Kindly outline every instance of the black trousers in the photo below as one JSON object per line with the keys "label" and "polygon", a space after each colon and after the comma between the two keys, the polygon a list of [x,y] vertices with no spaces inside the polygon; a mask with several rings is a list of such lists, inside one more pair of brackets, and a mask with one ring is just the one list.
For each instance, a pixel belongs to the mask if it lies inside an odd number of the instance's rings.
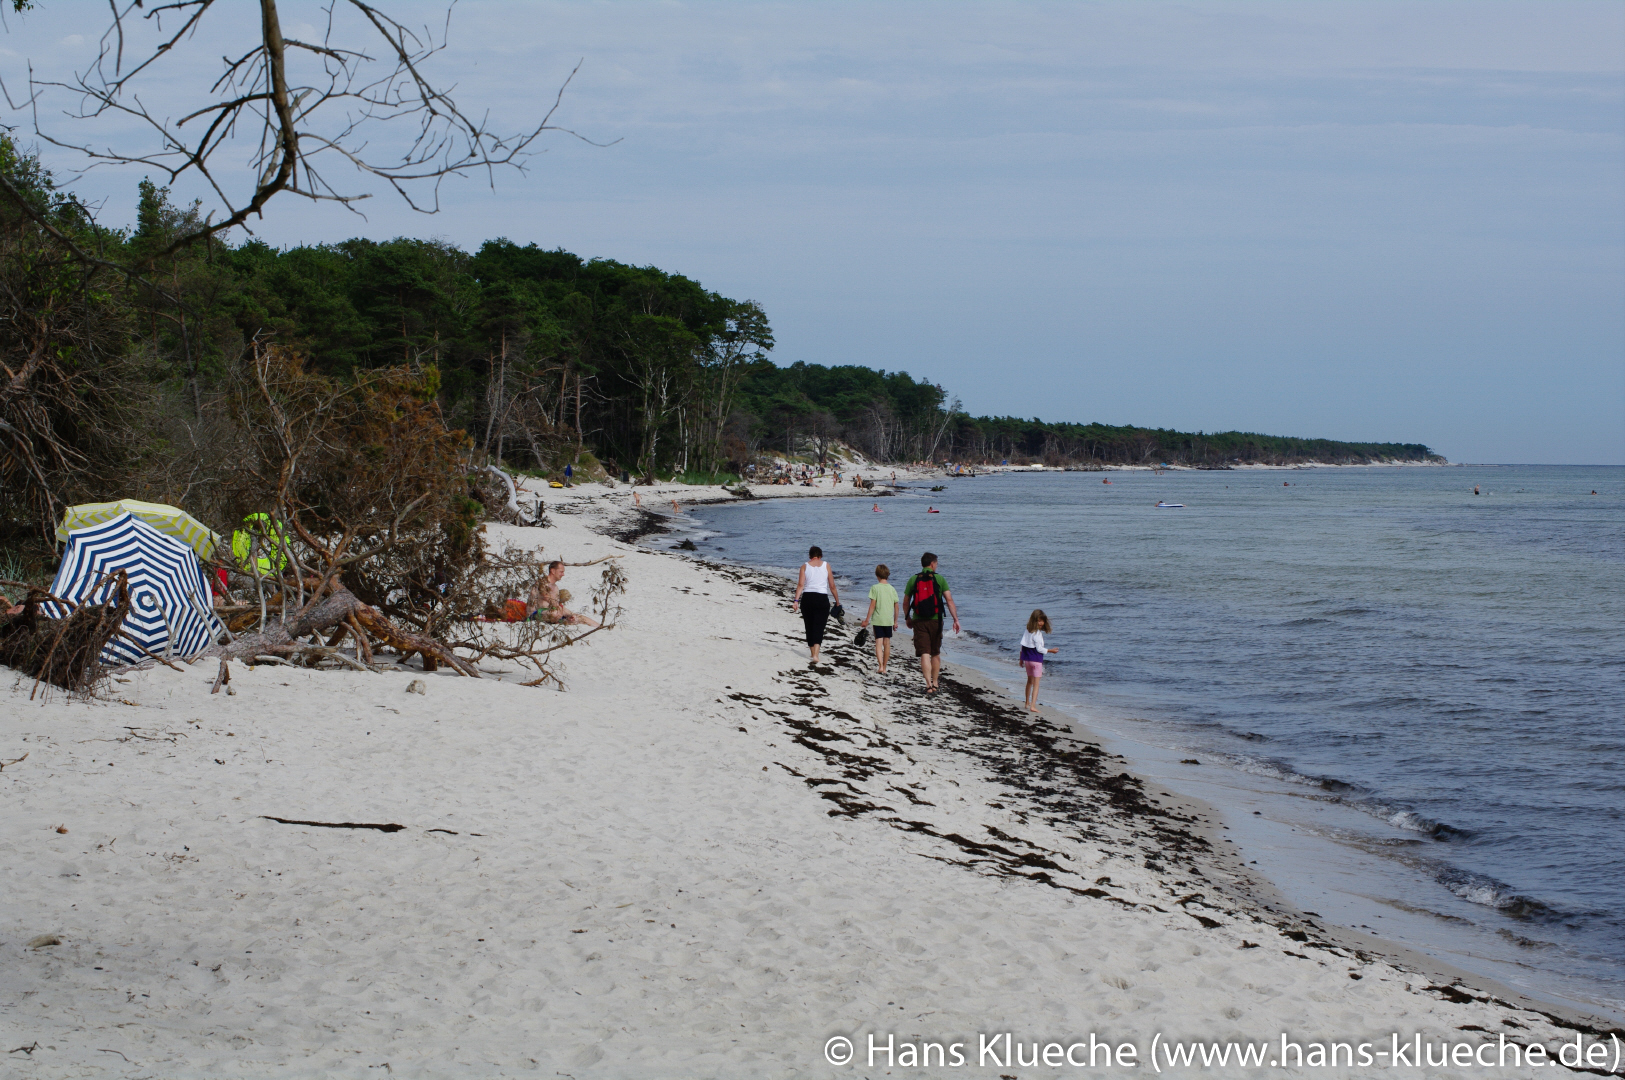
{"label": "black trousers", "polygon": [[830,610],[830,597],[822,593],[804,592],[800,599],[802,617],[804,621],[806,633],[806,640],[809,646],[822,644]]}

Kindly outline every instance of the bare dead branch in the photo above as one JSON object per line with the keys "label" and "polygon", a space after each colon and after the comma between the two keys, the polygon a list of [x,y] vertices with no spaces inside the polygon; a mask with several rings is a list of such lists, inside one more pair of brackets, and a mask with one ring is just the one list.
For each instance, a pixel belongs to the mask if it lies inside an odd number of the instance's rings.
{"label": "bare dead branch", "polygon": [[[277,0],[259,0],[259,40],[236,57],[220,57],[220,72],[205,93],[215,99],[184,110],[174,121],[151,110],[139,90],[159,78],[164,61],[179,63],[183,44],[195,38],[217,0],[180,0],[147,8],[143,0],[110,0],[111,20],[93,62],[65,78],[45,78],[29,68],[28,95],[11,107],[29,110],[37,137],[81,157],[82,169],[134,165],[162,172],[171,184],[193,173],[211,189],[218,209],[141,260],[148,267],[209,236],[249,225],[273,198],[285,192],[311,200],[336,202],[354,211],[373,192],[336,187],[322,172],[328,157],[392,189],[415,211],[437,213],[444,178],[483,172],[491,185],[500,167],[522,172],[544,134],[557,131],[593,145],[607,146],[554,122],[580,62],[557,87],[553,102],[536,123],[515,131],[494,131],[487,116],[468,112],[453,95],[456,86],[437,83],[427,69],[447,47],[451,7],[439,32],[412,30],[377,4],[361,0],[336,0],[327,7],[327,26],[319,43],[283,37]],[[64,95],[77,102],[67,119],[89,120],[121,117],[150,135],[156,145],[144,152],[77,142],[41,120],[41,103]],[[248,146],[251,177],[246,186],[215,167],[218,153],[232,145]],[[409,124],[404,139],[390,143],[376,139],[380,125],[391,131]],[[383,47],[376,54],[343,38],[356,33]],[[163,18],[178,15],[181,22],[166,33]],[[338,27],[340,13],[355,17],[352,27]],[[187,125],[207,118],[202,132],[188,133]],[[130,59],[137,40],[146,42]]]}

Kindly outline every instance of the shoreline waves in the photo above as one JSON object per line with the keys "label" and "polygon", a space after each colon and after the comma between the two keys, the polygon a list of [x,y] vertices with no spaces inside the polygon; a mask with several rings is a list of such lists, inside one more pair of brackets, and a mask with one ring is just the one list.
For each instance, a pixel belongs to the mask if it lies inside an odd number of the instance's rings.
{"label": "shoreline waves", "polygon": [[[543,493],[553,528],[490,527],[492,533],[572,561],[621,554],[630,579],[617,629],[567,652],[564,693],[404,669],[379,675],[261,667],[234,673],[235,698],[210,697],[202,669],[134,671],[99,701],[30,700],[26,681],[0,688],[0,761],[29,756],[0,773],[8,829],[1,838],[0,1009],[19,1076],[606,1076],[863,1076],[867,1045],[965,1042],[968,1064],[915,1075],[998,1075],[977,1060],[978,1036],[1011,1030],[1017,1041],[1134,1043],[1143,1066],[1158,1039],[1320,1043],[1539,1044],[1607,1043],[1612,1022],[1514,995],[1503,987],[1293,909],[1227,851],[1226,826],[1207,806],[1128,773],[1125,762],[1049,709],[1033,719],[991,681],[955,663],[936,698],[920,697],[909,656],[883,681],[863,665],[866,650],[835,643],[811,670],[780,577],[631,544],[664,515],[635,513],[626,488]],[[706,501],[721,490],[639,488],[648,498]],[[396,823],[396,832],[303,827],[288,821]],[[1281,1072],[1353,1077],[1369,1070],[1286,1066]],[[761,497],[833,494],[827,489],[758,488]],[[857,1046],[851,1066],[825,1056],[841,1038]],[[1496,1074],[1549,1076],[1537,1062]],[[1431,1075],[1482,1073],[1459,1062]]]}

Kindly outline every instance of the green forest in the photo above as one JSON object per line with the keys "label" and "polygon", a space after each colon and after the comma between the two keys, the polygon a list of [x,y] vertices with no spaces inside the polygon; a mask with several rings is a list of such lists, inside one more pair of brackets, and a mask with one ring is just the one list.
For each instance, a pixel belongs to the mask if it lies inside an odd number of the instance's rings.
{"label": "green forest", "polygon": [[968,415],[944,387],[909,375],[856,365],[773,364],[770,318],[756,302],[721,296],[684,275],[497,238],[470,252],[436,240],[356,240],[279,250],[249,236],[229,243],[216,236],[175,249],[174,238],[199,230],[200,210],[174,204],[167,190],[145,181],[138,187],[134,228],[106,228],[54,183],[37,158],[0,137],[0,182],[10,197],[0,204],[0,365],[0,529],[44,535],[71,503],[125,496],[178,504],[222,521],[254,509],[252,493],[227,481],[241,443],[245,381],[264,378],[266,348],[295,358],[303,376],[356,387],[387,377],[396,395],[406,386],[460,439],[467,462],[547,475],[572,462],[584,470],[704,480],[739,474],[766,455],[824,461],[843,444],[878,462],[1180,463],[1219,467],[1241,462],[1420,460],[1430,455],[1420,444],[1358,444],[1229,432],[1212,434]]}

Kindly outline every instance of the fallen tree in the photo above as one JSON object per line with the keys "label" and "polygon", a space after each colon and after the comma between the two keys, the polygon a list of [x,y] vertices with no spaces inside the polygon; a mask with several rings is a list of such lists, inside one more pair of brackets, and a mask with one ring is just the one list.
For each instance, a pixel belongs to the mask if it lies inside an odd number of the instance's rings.
{"label": "fallen tree", "polygon": [[[225,625],[217,641],[183,661],[219,660],[216,693],[229,682],[229,662],[341,667],[374,672],[392,665],[377,653],[394,652],[394,665],[419,655],[427,672],[444,668],[479,679],[482,661],[518,665],[535,673],[526,685],[561,684],[550,657],[615,623],[625,575],[613,560],[604,563],[593,597],[593,618],[567,611],[536,550],[508,544],[493,552],[483,536],[486,512],[525,524],[511,477],[489,466],[462,431],[447,429],[435,402],[433,369],[386,369],[339,380],[308,372],[297,353],[257,340],[237,368],[231,408],[234,435],[215,498],[222,517],[243,522],[211,561],[237,595],[213,611]],[[69,689],[87,690],[100,675],[100,649],[119,629],[129,608],[78,607],[62,624],[40,617],[37,603],[55,599],[34,586],[24,614],[0,618],[0,661]],[[514,599],[538,618],[509,621]]]}
{"label": "fallen tree", "polygon": [[[477,679],[483,659],[514,662],[534,669],[533,685],[559,681],[547,657],[614,623],[625,577],[614,564],[606,566],[593,597],[598,626],[574,629],[569,621],[511,623],[486,617],[492,602],[541,594],[546,576],[539,552],[510,544],[493,553],[482,535],[486,511],[525,524],[511,477],[483,462],[464,433],[446,428],[435,404],[433,370],[395,369],[369,372],[345,382],[309,372],[296,353],[256,341],[238,377],[233,410],[243,436],[233,475],[237,511],[261,522],[228,569],[250,599],[219,611],[229,627],[224,639],[202,654],[222,661],[216,690],[228,680],[228,661],[333,665],[379,671],[376,650],[393,650],[399,661],[419,654],[427,671],[443,666]],[[339,647],[349,641],[354,656]]]}
{"label": "fallen tree", "polygon": [[[77,693],[89,693],[104,672],[98,659],[104,647],[119,631],[132,605],[126,576],[121,570],[116,574],[112,598],[105,604],[76,606],[27,583],[5,581],[0,584],[25,587],[29,592],[19,611],[0,615],[0,662],[35,678],[37,686],[41,681]],[[41,602],[62,603],[71,609],[67,618],[50,618],[39,612]]]}
{"label": "fallen tree", "polygon": [[[372,636],[381,646],[392,648],[404,657],[416,653],[443,663],[462,675],[479,678],[478,667],[458,656],[452,647],[428,636],[401,629],[342,585],[334,583],[324,595],[314,596],[289,618],[269,623],[263,630],[242,634],[205,652],[204,656],[219,657],[223,664],[231,659],[262,663],[265,659],[306,662],[329,658],[344,663],[349,659],[335,648],[346,635],[353,634],[359,656],[355,662],[345,665],[375,671]],[[302,640],[326,633],[333,635],[326,643]]]}

